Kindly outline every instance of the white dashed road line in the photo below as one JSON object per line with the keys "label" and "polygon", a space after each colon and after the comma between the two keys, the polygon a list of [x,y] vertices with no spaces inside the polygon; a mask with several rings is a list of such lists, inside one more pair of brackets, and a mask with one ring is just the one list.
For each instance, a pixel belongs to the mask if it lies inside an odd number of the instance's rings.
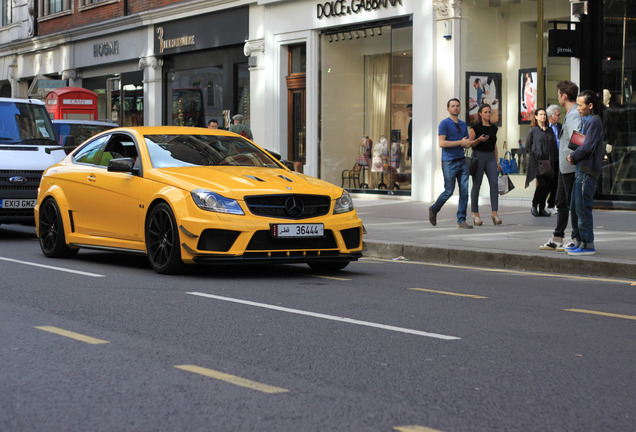
{"label": "white dashed road line", "polygon": [[4,257],[0,257],[0,260],[10,262],[26,265],[48,269],[58,271],[70,273],[92,277],[105,277],[104,275],[86,272],[53,266],[46,265],[25,261],[18,260]]}
{"label": "white dashed road line", "polygon": [[341,317],[294,309],[239,299],[220,296],[198,292],[186,292],[186,294],[230,302],[284,312],[307,316],[328,320],[341,322],[375,328],[415,335],[447,340],[458,340],[462,338],[457,337],[398,327],[393,326]]}

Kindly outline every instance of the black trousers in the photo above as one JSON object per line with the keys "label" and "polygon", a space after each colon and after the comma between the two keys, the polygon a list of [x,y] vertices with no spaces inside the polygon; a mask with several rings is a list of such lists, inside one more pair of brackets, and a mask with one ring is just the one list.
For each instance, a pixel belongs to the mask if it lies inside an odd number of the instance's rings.
{"label": "black trousers", "polygon": [[554,168],[555,170],[555,175],[551,181],[550,187],[549,196],[547,200],[547,208],[554,208],[556,204],[556,197],[557,193],[559,176],[560,173],[559,168],[557,163]]}
{"label": "black trousers", "polygon": [[547,196],[550,190],[551,182],[552,179],[550,177],[542,176],[536,176],[537,183],[535,191],[532,202],[532,206],[541,209],[545,209],[546,201]]}
{"label": "black trousers", "polygon": [[556,200],[557,214],[557,224],[553,236],[556,237],[565,237],[565,229],[567,228],[568,220],[571,214],[570,209],[571,194],[572,194],[575,177],[575,173],[566,173],[566,174],[559,172]]}

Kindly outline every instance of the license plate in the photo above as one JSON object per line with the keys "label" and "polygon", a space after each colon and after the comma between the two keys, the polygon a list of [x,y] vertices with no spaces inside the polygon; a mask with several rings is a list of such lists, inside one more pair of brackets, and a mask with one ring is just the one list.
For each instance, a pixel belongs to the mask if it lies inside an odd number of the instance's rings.
{"label": "license plate", "polygon": [[324,237],[324,226],[321,222],[317,224],[271,224],[271,229],[272,237],[277,238],[299,238],[320,237]]}
{"label": "license plate", "polygon": [[9,209],[17,209],[30,208],[34,208],[36,203],[36,199],[0,199],[0,208]]}

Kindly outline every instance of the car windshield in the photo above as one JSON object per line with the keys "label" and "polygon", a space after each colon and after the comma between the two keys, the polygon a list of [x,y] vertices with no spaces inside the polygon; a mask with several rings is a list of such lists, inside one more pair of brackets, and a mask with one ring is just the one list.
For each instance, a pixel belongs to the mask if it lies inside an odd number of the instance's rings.
{"label": "car windshield", "polygon": [[280,168],[279,164],[267,154],[257,147],[246,140],[239,137],[207,135],[146,135],[145,139],[152,164],[154,168],[165,168],[195,166],[214,166],[219,165],[264,167],[273,168]]}
{"label": "car windshield", "polygon": [[[51,125],[50,117],[44,107],[39,105],[15,102],[0,102],[0,118],[5,119],[2,123],[3,127],[0,131],[0,144],[15,144],[50,145],[56,143],[55,133]],[[10,119],[15,119],[15,121],[10,121]]]}

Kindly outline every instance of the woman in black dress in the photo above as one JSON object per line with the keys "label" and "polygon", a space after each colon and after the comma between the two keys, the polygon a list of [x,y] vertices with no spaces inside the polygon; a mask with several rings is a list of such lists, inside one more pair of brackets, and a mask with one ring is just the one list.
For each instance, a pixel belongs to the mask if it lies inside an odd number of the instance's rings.
{"label": "woman in black dress", "polygon": [[558,162],[558,157],[556,139],[554,133],[548,124],[546,112],[544,108],[538,108],[535,114],[533,122],[533,126],[528,132],[526,140],[526,150],[530,155],[525,187],[527,188],[536,177],[537,183],[532,202],[531,214],[536,217],[539,216],[550,216],[550,213],[546,212],[545,208],[547,195],[550,191],[551,181],[554,175],[554,169],[551,168],[546,170],[540,169],[539,164],[547,166],[549,161],[550,167],[555,167]]}

